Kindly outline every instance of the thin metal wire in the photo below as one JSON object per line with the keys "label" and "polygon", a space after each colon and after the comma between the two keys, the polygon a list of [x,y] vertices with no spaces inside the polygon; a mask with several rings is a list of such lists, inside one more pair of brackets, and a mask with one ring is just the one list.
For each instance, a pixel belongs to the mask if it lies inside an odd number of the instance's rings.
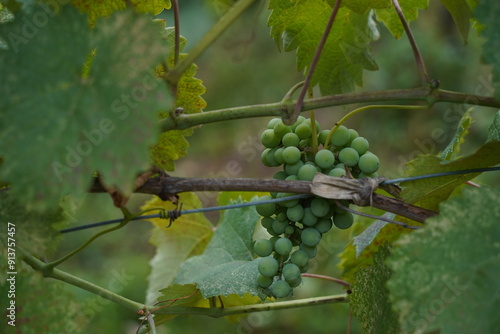
{"label": "thin metal wire", "polygon": [[422,179],[438,177],[454,175],[466,174],[473,173],[486,172],[500,170],[500,166],[495,166],[497,167],[482,168],[465,170],[444,172],[429,174],[410,177],[400,178],[385,181],[381,183],[382,185],[387,184],[391,184],[410,181],[418,180]]}

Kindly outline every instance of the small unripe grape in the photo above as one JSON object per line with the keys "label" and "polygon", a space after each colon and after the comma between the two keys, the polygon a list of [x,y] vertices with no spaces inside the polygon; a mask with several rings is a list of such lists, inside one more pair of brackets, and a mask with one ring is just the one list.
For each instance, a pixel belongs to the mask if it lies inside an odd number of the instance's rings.
{"label": "small unripe grape", "polygon": [[338,213],[334,215],[333,220],[334,223],[337,228],[342,229],[347,229],[352,226],[354,219],[353,215],[349,212],[344,212],[346,213],[340,214]]}
{"label": "small unripe grape", "polygon": [[[269,203],[267,204],[260,204],[256,206],[256,210],[258,214],[264,217],[268,217],[274,214],[276,210],[276,203]],[[258,199],[263,201],[272,199],[271,198],[271,196],[266,195],[261,197]]]}
{"label": "small unripe grape", "polygon": [[[318,121],[316,119],[315,123],[316,127],[316,133],[319,133],[320,131],[320,125]],[[311,124],[311,119],[305,119],[303,123],[307,124],[312,127]]]}
{"label": "small unripe grape", "polygon": [[301,154],[300,150],[297,147],[293,146],[289,146],[284,149],[281,156],[283,160],[286,164],[294,164],[298,162],[300,160]]}
{"label": "small unripe grape", "polygon": [[285,167],[285,172],[289,175],[297,175],[299,170],[304,164],[300,159],[299,161],[294,164],[286,164]]}
{"label": "small unripe grape", "polygon": [[282,143],[284,147],[287,147],[292,146],[296,147],[299,145],[300,139],[295,133],[289,132],[291,133],[286,133],[282,138]]}
{"label": "small unripe grape", "polygon": [[[299,199],[293,199],[293,200],[278,202],[278,205],[282,207],[292,207],[298,204],[299,203]],[[283,198],[296,195],[297,194],[289,193],[278,193],[276,197],[277,198]]]}
{"label": "small unripe grape", "polygon": [[283,267],[282,272],[283,278],[287,281],[291,281],[295,280],[301,276],[300,269],[297,265],[292,263],[288,263]]}
{"label": "small unripe grape", "polygon": [[349,145],[350,145],[355,138],[359,137],[359,135],[357,131],[353,129],[349,129],[350,138],[348,143],[346,144]]}
{"label": "small unripe grape", "polygon": [[303,230],[301,235],[301,239],[304,245],[312,247],[315,246],[319,243],[321,239],[321,235],[319,231],[314,228],[308,227]]}
{"label": "small unripe grape", "polygon": [[288,176],[287,175],[284,171],[280,171],[276,172],[273,176],[273,179],[283,180],[284,179]]}
{"label": "small unripe grape", "polygon": [[309,260],[309,256],[307,252],[301,249],[300,249],[291,254],[291,259],[292,263],[296,264],[297,266],[302,267],[306,265],[307,264]]}
{"label": "small unripe grape", "polygon": [[314,226],[316,223],[318,219],[312,212],[310,207],[304,209],[304,215],[301,222],[306,226]]}
{"label": "small unripe grape", "polygon": [[269,277],[264,276],[260,274],[257,276],[257,280],[256,280],[259,287],[264,288],[268,288],[273,283],[273,279]]}
{"label": "small unripe grape", "polygon": [[279,265],[277,260],[275,258],[271,257],[264,257],[259,260],[258,266],[258,270],[260,274],[266,277],[272,277],[276,275],[278,270]]}
{"label": "small unripe grape", "polygon": [[289,225],[285,228],[285,232],[284,233],[288,235],[292,235],[295,231],[295,228],[293,226]]}
{"label": "small unripe grape", "polygon": [[354,148],[358,153],[360,156],[367,152],[369,148],[369,143],[367,139],[363,137],[357,137],[351,142],[350,147]]}
{"label": "small unripe grape", "polygon": [[300,115],[297,117],[297,121],[294,124],[290,126],[293,132],[297,126],[301,124],[302,124],[303,120],[304,122],[306,118],[304,116]]}
{"label": "small unripe grape", "polygon": [[330,204],[327,199],[321,198],[314,198],[311,202],[310,207],[312,214],[316,216],[317,217],[322,217],[326,215],[330,210]]}
{"label": "small unripe grape", "polygon": [[359,159],[358,165],[361,171],[366,174],[370,174],[374,173],[379,169],[380,163],[379,159],[375,154],[367,152],[368,153],[363,154]]}
{"label": "small unripe grape", "polygon": [[287,209],[286,214],[289,220],[293,222],[297,222],[303,219],[304,215],[304,208],[302,207],[303,206],[299,204]]}
{"label": "small unripe grape", "polygon": [[279,238],[276,242],[274,246],[275,251],[279,254],[282,255],[287,255],[291,252],[293,245],[292,247],[292,242],[287,238]]}
{"label": "small unripe grape", "polygon": [[286,281],[282,280],[277,280],[279,281],[275,281],[271,286],[270,289],[273,295],[278,298],[282,298],[286,297],[290,294],[292,290],[290,286]]}
{"label": "small unripe grape", "polygon": [[261,160],[264,165],[268,167],[274,167],[270,165],[267,159],[267,155],[268,155],[271,149],[270,148],[266,148],[261,154]]}
{"label": "small unripe grape", "polygon": [[272,224],[272,231],[278,235],[282,234],[285,232],[286,228],[289,224],[290,223],[286,220],[281,220],[275,219]]}
{"label": "small unripe grape", "polygon": [[309,164],[305,164],[299,169],[297,174],[298,180],[311,181],[312,181],[315,175],[318,171],[316,167],[316,166]]}
{"label": "small unripe grape", "polygon": [[262,132],[261,137],[261,141],[264,146],[268,148],[273,148],[279,145],[281,140],[281,137],[277,136],[274,131],[275,130],[267,129]]}
{"label": "small unripe grape", "polygon": [[278,147],[280,148],[275,148],[274,155],[274,160],[280,165],[284,163],[284,160],[282,158],[282,153],[284,149],[283,147]]}
{"label": "small unripe grape", "polygon": [[[293,288],[294,288],[299,286],[302,282],[302,277],[300,276],[298,277],[296,278],[298,279],[293,280],[289,280],[287,281],[292,289]],[[302,272],[300,268],[299,270]]]}
{"label": "small unripe grape", "polygon": [[290,127],[284,124],[281,119],[274,125],[274,130],[275,134],[279,136],[280,138],[287,133],[290,133],[291,131]]}
{"label": "small unripe grape", "polygon": [[273,246],[271,242],[269,240],[265,239],[259,239],[254,242],[254,250],[257,255],[261,257],[265,257],[270,256],[273,250]]}
{"label": "small unripe grape", "polygon": [[268,229],[272,228],[272,223],[276,220],[270,217],[265,217],[261,219],[261,224],[264,228]]}
{"label": "small unripe grape", "polygon": [[294,131],[300,139],[306,139],[310,137],[312,133],[312,130],[310,125],[304,122],[303,123],[297,126]]}
{"label": "small unripe grape", "polygon": [[348,128],[342,125],[340,125],[335,131],[332,136],[330,142],[330,143],[336,146],[345,146],[348,142],[350,138],[350,134]]}
{"label": "small unripe grape", "polygon": [[329,176],[338,177],[346,176],[346,172],[344,168],[335,168],[331,170],[330,171],[328,174]]}
{"label": "small unripe grape", "polygon": [[272,119],[268,122],[267,128],[270,129],[274,129],[275,124],[281,121],[281,119],[279,118],[274,118]]}
{"label": "small unripe grape", "polygon": [[314,227],[316,229],[322,234],[327,232],[332,228],[333,224],[331,219],[320,219]]}
{"label": "small unripe grape", "polygon": [[331,130],[322,130],[318,135],[318,144],[325,145],[326,140],[330,131]]}
{"label": "small unripe grape", "polygon": [[307,254],[309,258],[313,258],[316,256],[317,252],[318,251],[316,246],[307,246],[307,245],[303,243],[299,246],[299,250],[305,251],[304,252]]}
{"label": "small unripe grape", "polygon": [[330,150],[324,149],[322,149],[317,152],[315,156],[315,163],[321,168],[329,168],[333,166],[335,162],[335,158],[334,154]]}
{"label": "small unripe grape", "polygon": [[292,181],[298,180],[298,176],[296,175],[289,175],[284,179],[287,180],[294,180]]}
{"label": "small unripe grape", "polygon": [[359,159],[359,155],[357,151],[350,147],[349,147],[342,149],[339,153],[339,160],[343,163],[350,167],[354,166],[358,163]]}
{"label": "small unripe grape", "polygon": [[282,164],[278,163],[275,157],[275,153],[277,149],[276,147],[267,152],[266,159],[266,160],[269,166],[274,167],[281,165]]}

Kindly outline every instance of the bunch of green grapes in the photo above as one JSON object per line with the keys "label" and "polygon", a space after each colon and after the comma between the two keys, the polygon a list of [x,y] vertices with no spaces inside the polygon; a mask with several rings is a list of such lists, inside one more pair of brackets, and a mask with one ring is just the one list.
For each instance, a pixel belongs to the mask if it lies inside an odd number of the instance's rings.
{"label": "bunch of green grapes", "polygon": [[[279,299],[291,294],[293,289],[302,283],[301,273],[308,271],[309,261],[317,255],[317,247],[323,234],[329,231],[333,225],[341,229],[348,229],[353,224],[353,215],[337,206],[333,200],[313,196],[303,199],[297,199],[275,203],[257,205],[257,212],[262,216],[261,225],[273,236],[269,239],[259,239],[254,242],[254,252],[259,256],[257,284]],[[283,165],[283,170],[276,172],[273,179],[298,180],[311,181],[317,172],[336,177],[346,176],[346,168],[354,178],[376,177],[379,166],[379,158],[369,151],[369,143],[354,130],[341,125],[330,135],[330,130],[321,130],[317,121],[314,132],[310,119],[299,116],[297,122],[290,126],[285,125],[280,118],[272,119],[261,135],[261,142],[266,147],[261,156],[262,163],[269,167],[277,167]],[[259,199],[285,198],[294,194],[288,193],[272,193]],[[314,151],[312,137],[315,132],[317,136],[316,149]]]}

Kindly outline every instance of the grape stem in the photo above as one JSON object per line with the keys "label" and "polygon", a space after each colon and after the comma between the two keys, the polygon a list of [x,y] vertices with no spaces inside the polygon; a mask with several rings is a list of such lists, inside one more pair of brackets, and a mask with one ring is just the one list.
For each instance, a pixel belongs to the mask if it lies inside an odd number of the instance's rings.
{"label": "grape stem", "polygon": [[348,119],[358,113],[366,110],[373,109],[428,109],[430,106],[410,105],[371,105],[367,106],[364,106],[353,110],[348,113],[339,120],[334,126],[331,130],[327,137],[325,141],[325,149],[329,149],[331,138],[337,129]]}
{"label": "grape stem", "polygon": [[352,285],[351,284],[343,280],[329,276],[316,274],[306,273],[304,273],[300,276],[305,277],[307,277],[321,279],[331,281],[348,288]]}

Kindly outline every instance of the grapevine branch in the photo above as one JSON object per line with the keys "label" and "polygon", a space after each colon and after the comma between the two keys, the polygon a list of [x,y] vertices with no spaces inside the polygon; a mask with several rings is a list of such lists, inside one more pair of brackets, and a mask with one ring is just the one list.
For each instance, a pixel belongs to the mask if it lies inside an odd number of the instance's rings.
{"label": "grapevine branch", "polygon": [[[156,195],[165,200],[175,194],[190,191],[255,191],[278,192],[305,194],[312,194],[312,182],[308,181],[301,181],[266,179],[232,178],[225,178],[221,179],[211,178],[187,178],[158,176],[148,179],[142,186],[134,191],[138,193],[143,193]],[[374,193],[371,196],[371,206],[406,217],[419,222],[423,222],[437,213],[426,209],[411,205],[397,199]],[[107,192],[97,177],[95,179],[90,191],[96,193]]]}
{"label": "grapevine branch", "polygon": [[[430,106],[437,102],[449,102],[463,104],[470,104],[496,108],[500,108],[500,101],[492,97],[482,96],[438,89],[433,89],[426,87],[419,87],[417,88],[363,92],[332,95],[305,100],[301,110],[305,111],[322,108],[343,105],[372,102],[423,102]],[[167,117],[159,123],[163,132],[176,129],[184,129],[199,125],[230,120],[270,116],[280,116],[290,114],[294,109],[296,102],[288,99],[281,102],[246,106],[222,109],[193,114],[181,114],[175,117]]]}

